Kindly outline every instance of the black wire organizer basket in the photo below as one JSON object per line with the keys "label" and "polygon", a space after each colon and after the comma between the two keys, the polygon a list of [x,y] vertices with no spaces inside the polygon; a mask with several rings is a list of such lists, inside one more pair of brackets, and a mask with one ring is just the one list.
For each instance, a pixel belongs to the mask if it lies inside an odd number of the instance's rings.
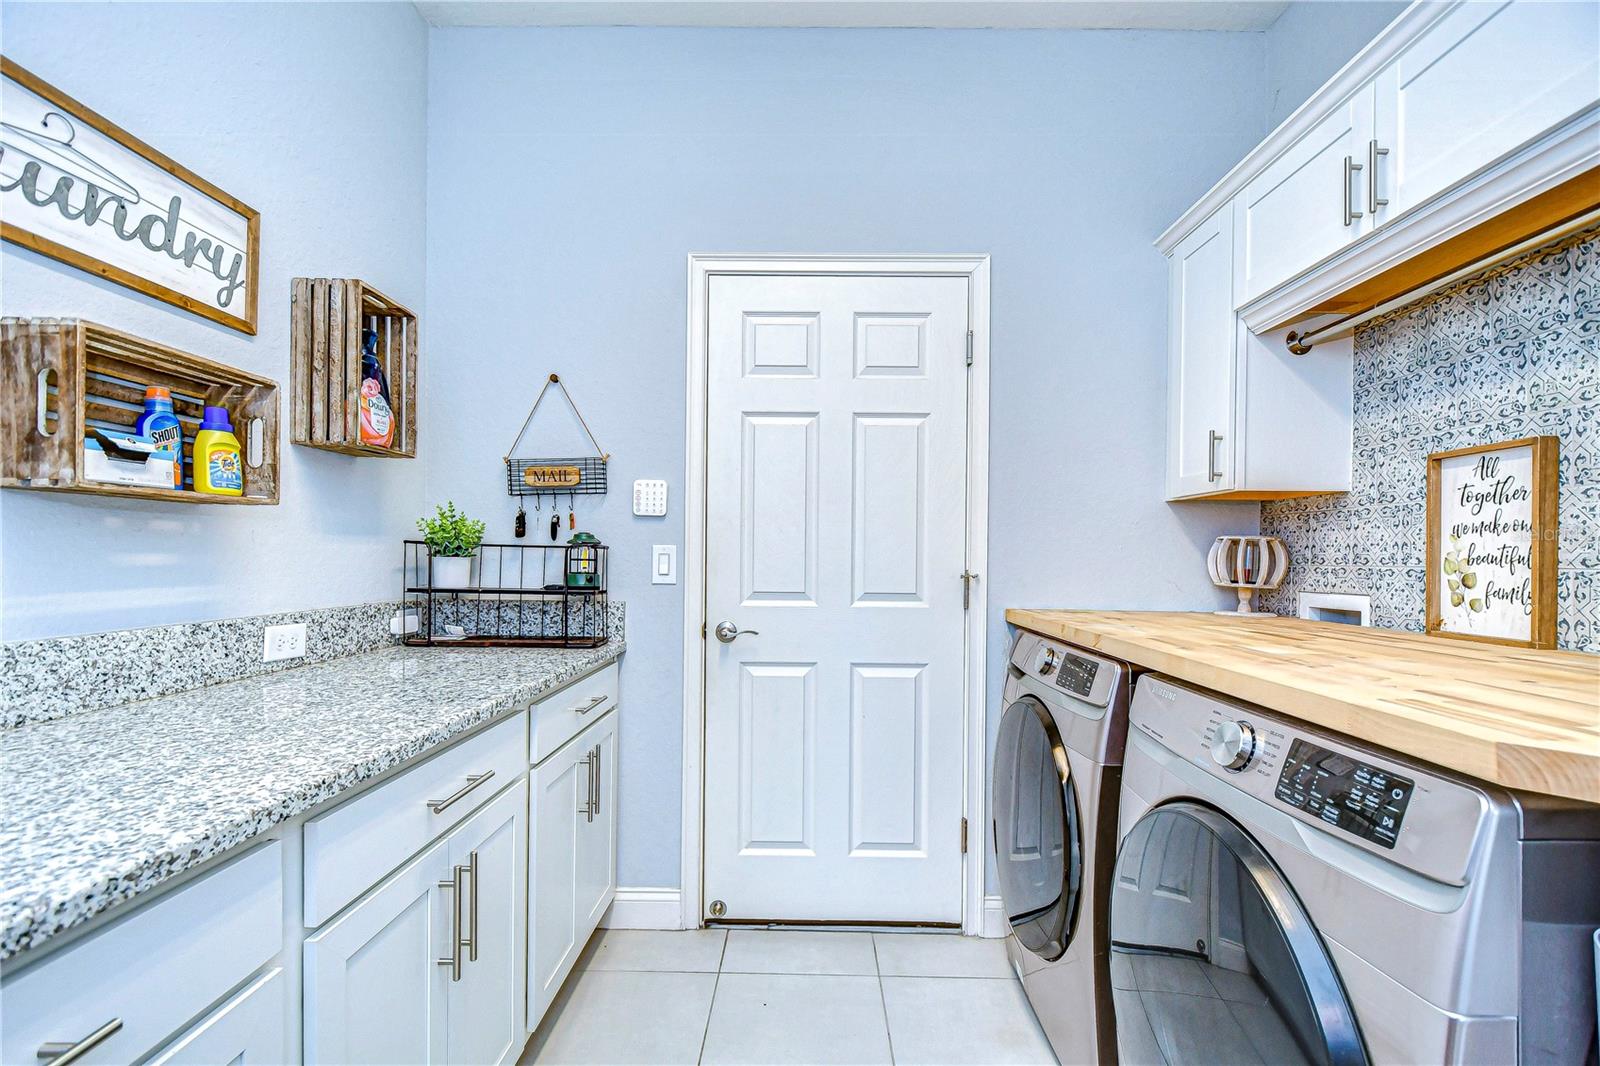
{"label": "black wire organizer basket", "polygon": [[423,540],[406,540],[403,546],[403,612],[407,622],[402,642],[414,646],[508,646],[580,648],[599,647],[609,640],[608,581],[608,548],[587,534],[580,534],[569,543],[552,545],[483,544],[471,562],[467,585],[441,585],[444,576]]}

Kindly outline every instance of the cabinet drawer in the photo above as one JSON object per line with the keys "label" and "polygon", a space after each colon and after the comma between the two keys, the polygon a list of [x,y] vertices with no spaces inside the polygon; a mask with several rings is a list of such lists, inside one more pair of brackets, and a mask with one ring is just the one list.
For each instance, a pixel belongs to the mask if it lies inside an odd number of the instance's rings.
{"label": "cabinet drawer", "polygon": [[316,928],[430,842],[523,774],[527,715],[520,713],[438,753],[399,775],[328,812],[306,821],[304,832],[304,897],[305,925]]}
{"label": "cabinet drawer", "polygon": [[288,1062],[286,1014],[288,993],[283,968],[274,968],[221,1006],[150,1061],[149,1066],[206,1066],[225,1062],[231,1066],[271,1066]]}
{"label": "cabinet drawer", "polygon": [[619,697],[617,664],[613,663],[538,702],[532,708],[531,762],[537,765],[601,715],[615,708]]}
{"label": "cabinet drawer", "polygon": [[40,1047],[46,1043],[73,1044],[117,1023],[121,1024],[79,1059],[83,1063],[129,1062],[155,1048],[243,981],[281,949],[283,925],[282,845],[274,840],[155,901],[133,910],[127,917],[0,983],[5,1022],[0,1040],[0,1062],[35,1064]]}

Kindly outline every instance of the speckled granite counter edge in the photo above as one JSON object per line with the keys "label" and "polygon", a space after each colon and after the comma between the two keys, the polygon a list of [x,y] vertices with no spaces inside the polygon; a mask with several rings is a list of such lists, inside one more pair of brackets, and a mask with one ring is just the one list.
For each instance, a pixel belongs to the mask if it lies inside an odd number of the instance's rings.
{"label": "speckled granite counter edge", "polygon": [[182,849],[163,849],[65,898],[42,900],[4,915],[0,931],[0,962],[6,961],[162,885],[182,873],[213,861],[275,827],[332,801],[359,784],[416,759],[467,732],[526,706],[566,683],[620,659],[626,649],[619,626],[616,637],[601,648],[569,650],[571,657],[538,681],[514,683],[506,691],[419,734],[410,735],[329,777],[299,784],[275,802],[255,809],[247,816],[215,825],[196,825],[192,841]]}

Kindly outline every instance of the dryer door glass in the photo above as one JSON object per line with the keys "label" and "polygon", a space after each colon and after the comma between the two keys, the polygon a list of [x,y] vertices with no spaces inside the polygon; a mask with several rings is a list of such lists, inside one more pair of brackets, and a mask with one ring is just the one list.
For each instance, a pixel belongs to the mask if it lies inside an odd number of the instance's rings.
{"label": "dryer door glass", "polygon": [[1111,970],[1119,1052],[1123,1062],[1317,1064],[1321,1066],[1364,1066],[1368,1061],[1350,1006],[1326,948],[1281,872],[1256,842],[1235,822],[1213,809],[1186,801],[1159,806],[1142,818],[1124,838],[1118,854],[1111,905]]}
{"label": "dryer door glass", "polygon": [[992,778],[993,836],[1001,893],[1013,931],[1024,948],[1048,960],[1058,959],[1066,950],[1076,919],[1082,864],[1078,811],[1065,748],[1049,711],[1031,695],[1010,704],[1001,721]]}

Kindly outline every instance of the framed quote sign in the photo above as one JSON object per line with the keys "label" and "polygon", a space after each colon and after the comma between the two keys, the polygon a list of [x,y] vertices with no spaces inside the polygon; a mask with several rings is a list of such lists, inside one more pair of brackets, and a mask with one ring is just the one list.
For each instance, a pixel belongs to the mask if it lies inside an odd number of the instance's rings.
{"label": "framed quote sign", "polygon": [[0,237],[252,335],[256,332],[259,246],[259,213],[4,57],[0,57]]}
{"label": "framed quote sign", "polygon": [[1456,638],[1544,648],[1554,647],[1555,639],[1559,439],[1547,435],[1430,454],[1427,471],[1426,632]]}

